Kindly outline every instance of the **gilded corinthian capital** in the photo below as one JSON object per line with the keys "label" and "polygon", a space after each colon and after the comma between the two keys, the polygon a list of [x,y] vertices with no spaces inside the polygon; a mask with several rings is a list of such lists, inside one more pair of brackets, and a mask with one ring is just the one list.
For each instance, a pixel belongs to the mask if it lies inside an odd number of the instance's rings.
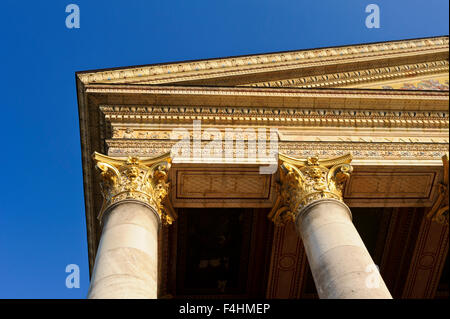
{"label": "gilded corinthian capital", "polygon": [[322,199],[335,199],[343,202],[342,196],[345,183],[348,179],[353,169],[350,163],[352,159],[351,154],[332,159],[321,160],[317,157],[311,157],[306,160],[301,160],[280,154],[279,159],[280,176],[279,193],[277,201],[269,214],[269,218],[277,225],[283,225],[290,220],[295,221],[300,211],[305,207],[313,202]]}
{"label": "gilded corinthian capital", "polygon": [[176,217],[176,215],[168,199],[169,184],[168,179],[168,173],[171,163],[170,155],[166,154],[152,159],[142,160],[136,157],[129,157],[125,160],[109,157],[95,152],[93,158],[101,172],[101,179],[100,184],[104,201],[98,218],[101,222],[104,212],[111,206],[121,201],[130,200],[139,201],[153,208],[158,214],[163,224],[171,224]]}

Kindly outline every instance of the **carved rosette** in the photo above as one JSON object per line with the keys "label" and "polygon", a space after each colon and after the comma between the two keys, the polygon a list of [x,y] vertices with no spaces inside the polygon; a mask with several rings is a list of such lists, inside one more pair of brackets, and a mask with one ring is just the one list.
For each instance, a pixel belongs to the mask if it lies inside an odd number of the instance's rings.
{"label": "carved rosette", "polygon": [[309,204],[322,199],[335,199],[343,202],[342,195],[346,180],[348,180],[353,169],[350,163],[352,159],[350,154],[337,158],[320,161],[318,157],[311,157],[304,161],[280,154],[279,157],[280,174],[279,195],[277,201],[269,214],[269,218],[277,225],[283,225],[289,221],[295,221],[300,211]]}
{"label": "carved rosette", "polygon": [[431,209],[427,215],[428,218],[435,222],[440,223],[438,224],[449,226],[449,155],[447,152],[442,158],[443,165],[444,171],[444,176],[443,180],[439,185],[439,194],[437,199]]}
{"label": "carved rosette", "polygon": [[171,162],[169,155],[160,156],[156,158],[145,160],[140,160],[136,157],[129,157],[125,160],[121,160],[103,155],[98,153],[94,153],[94,160],[101,173],[100,175],[101,179],[100,184],[104,201],[98,219],[101,221],[105,211],[113,205],[121,201],[130,200],[134,200],[142,202],[153,208],[159,214],[162,224],[170,224],[175,220],[176,215],[168,199],[169,184],[168,179],[168,172],[170,168]]}

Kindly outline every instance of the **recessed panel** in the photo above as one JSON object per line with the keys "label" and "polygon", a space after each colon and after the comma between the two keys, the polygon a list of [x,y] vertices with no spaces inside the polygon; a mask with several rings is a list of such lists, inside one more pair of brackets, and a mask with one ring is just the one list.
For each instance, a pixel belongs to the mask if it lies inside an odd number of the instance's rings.
{"label": "recessed panel", "polygon": [[239,208],[246,207],[250,208],[263,207],[272,207],[277,194],[274,190],[274,175],[270,174],[261,174],[259,165],[233,165],[213,164],[175,163],[171,170],[171,179],[172,189],[170,193],[172,204],[175,208],[182,207],[230,207]]}
{"label": "recessed panel", "polygon": [[421,173],[367,173],[363,173],[355,174],[350,180],[346,194],[346,198],[417,198],[428,199],[435,174],[433,172]]}
{"label": "recessed panel", "polygon": [[177,198],[259,198],[268,198],[270,182],[270,175],[263,175],[253,171],[233,171],[229,172],[223,171],[178,171],[177,181],[179,182],[177,190]]}

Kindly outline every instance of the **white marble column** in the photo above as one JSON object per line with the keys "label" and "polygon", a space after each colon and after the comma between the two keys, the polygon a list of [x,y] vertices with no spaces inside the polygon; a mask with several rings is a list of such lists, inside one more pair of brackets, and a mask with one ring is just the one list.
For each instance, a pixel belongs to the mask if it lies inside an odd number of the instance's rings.
{"label": "white marble column", "polygon": [[306,160],[300,160],[280,154],[280,197],[269,216],[275,223],[283,225],[286,221],[291,220],[295,222],[297,231],[302,238],[306,253],[318,293],[320,298],[349,299],[361,299],[365,298],[382,299],[388,299],[392,298],[378,270],[352,222],[351,211],[343,201],[343,191],[353,169],[350,164],[351,160],[351,154],[337,158],[325,160],[320,160],[316,157],[311,157]]}
{"label": "white marble column", "polygon": [[140,299],[157,299],[158,253],[158,230],[160,222],[158,214],[152,208],[138,202],[125,201],[112,208],[104,214],[104,224],[95,262],[88,298],[117,299]]}
{"label": "white marble column", "polygon": [[99,219],[102,223],[103,227],[92,275],[88,298],[109,299],[156,299],[158,295],[158,232],[161,224],[170,224],[173,220],[173,216],[163,204],[168,192],[167,172],[170,166],[169,159],[158,158],[142,161],[132,156],[126,160],[121,160],[109,157],[96,153],[94,157],[98,167],[101,171],[101,188],[104,199],[102,210],[99,215]]}
{"label": "white marble column", "polygon": [[300,211],[296,220],[296,227],[303,241],[309,263],[318,293],[320,298],[333,299],[392,299],[391,295],[388,290],[361,238],[352,222],[350,209],[342,202],[335,199],[322,199],[309,204]]}

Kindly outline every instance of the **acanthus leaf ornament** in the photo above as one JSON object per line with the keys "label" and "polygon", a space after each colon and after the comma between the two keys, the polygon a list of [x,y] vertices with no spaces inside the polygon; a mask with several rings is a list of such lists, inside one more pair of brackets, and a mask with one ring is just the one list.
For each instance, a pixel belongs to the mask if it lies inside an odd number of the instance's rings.
{"label": "acanthus leaf ornament", "polygon": [[303,160],[297,159],[281,154],[279,156],[280,180],[278,187],[279,196],[268,217],[277,225],[283,225],[290,221],[295,221],[298,215],[299,211],[308,205],[320,199],[328,198],[343,201],[343,192],[345,184],[353,170],[350,164],[352,159],[351,154],[345,155],[337,158],[325,160],[321,160],[316,156]]}
{"label": "acanthus leaf ornament", "polygon": [[105,211],[113,205],[121,201],[128,200],[135,200],[140,201],[153,208],[158,214],[163,224],[171,224],[176,218],[176,214],[168,199],[168,195],[170,184],[168,181],[168,173],[171,163],[171,159],[168,153],[151,159],[141,160],[136,157],[130,156],[125,160],[118,159],[100,154],[95,151],[93,158],[101,172],[100,175],[100,185],[104,201],[97,219],[101,221]]}
{"label": "acanthus leaf ornament", "polygon": [[443,180],[439,185],[439,192],[438,197],[434,204],[427,215],[427,218],[442,225],[449,226],[449,155],[448,153],[442,156],[443,167],[443,171],[444,175]]}

